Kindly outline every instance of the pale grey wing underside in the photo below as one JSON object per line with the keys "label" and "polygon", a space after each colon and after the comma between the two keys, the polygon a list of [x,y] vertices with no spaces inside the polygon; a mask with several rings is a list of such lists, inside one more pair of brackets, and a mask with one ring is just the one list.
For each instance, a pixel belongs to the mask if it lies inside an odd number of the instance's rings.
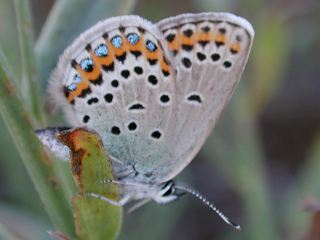
{"label": "pale grey wing underside", "polygon": [[69,161],[70,159],[70,152],[68,147],[60,142],[57,137],[61,132],[69,129],[70,128],[60,127],[55,127],[51,128],[41,129],[35,131],[35,133],[44,146],[52,152],[55,156],[64,161]]}
{"label": "pale grey wing underside", "polygon": [[173,131],[175,122],[175,100],[176,96],[174,79],[175,73],[167,60],[167,53],[161,42],[162,34],[153,24],[137,16],[122,16],[108,19],[97,24],[82,34],[71,46],[67,48],[61,58],[50,82],[50,93],[58,103],[63,106],[71,125],[75,127],[85,126],[98,132],[109,154],[123,162],[124,165],[133,165],[135,170],[139,173],[135,177],[134,181],[148,183],[158,180],[156,173],[171,156],[168,150],[172,144],[171,135]]}
{"label": "pale grey wing underside", "polygon": [[164,35],[164,45],[171,51],[171,56],[170,60],[177,71],[176,80],[177,97],[176,124],[176,128],[171,137],[175,140],[171,150],[173,157],[164,162],[162,171],[158,173],[158,177],[163,181],[171,179],[179,173],[196,155],[204,143],[217,121],[230,98],[240,78],[248,58],[254,36],[254,32],[249,22],[244,19],[228,13],[203,13],[199,14],[185,14],[165,19],[156,24]]}

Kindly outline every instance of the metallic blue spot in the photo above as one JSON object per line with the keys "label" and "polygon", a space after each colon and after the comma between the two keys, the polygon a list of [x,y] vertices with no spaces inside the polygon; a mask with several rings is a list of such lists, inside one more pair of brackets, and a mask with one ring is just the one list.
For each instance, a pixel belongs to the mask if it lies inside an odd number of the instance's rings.
{"label": "metallic blue spot", "polygon": [[140,38],[138,34],[134,33],[129,33],[127,36],[127,38],[130,44],[134,45],[137,44]]}
{"label": "metallic blue spot", "polygon": [[147,49],[152,52],[156,51],[157,49],[157,48],[156,44],[149,40],[147,40],[146,45]]}
{"label": "metallic blue spot", "polygon": [[77,73],[74,77],[73,82],[76,83],[81,83],[82,81],[82,79]]}
{"label": "metallic blue spot", "polygon": [[111,39],[112,46],[113,44],[116,48],[120,48],[122,45],[122,40],[121,36],[117,35],[115,36]]}
{"label": "metallic blue spot", "polygon": [[93,71],[94,64],[92,60],[93,59],[87,58],[86,58],[82,60],[80,64],[81,67],[84,71],[89,72]]}
{"label": "metallic blue spot", "polygon": [[74,83],[71,84],[67,87],[69,91],[75,91],[77,89],[77,85]]}
{"label": "metallic blue spot", "polygon": [[96,47],[94,51],[95,53],[98,57],[106,57],[108,54],[108,49],[106,45],[104,44],[100,44],[97,48]]}

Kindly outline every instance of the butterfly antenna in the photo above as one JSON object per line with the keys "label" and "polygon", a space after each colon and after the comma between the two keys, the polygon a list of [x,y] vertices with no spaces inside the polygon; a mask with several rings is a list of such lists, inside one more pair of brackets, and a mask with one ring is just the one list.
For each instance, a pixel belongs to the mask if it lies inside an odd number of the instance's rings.
{"label": "butterfly antenna", "polygon": [[237,224],[232,221],[216,207],[213,203],[208,201],[203,195],[191,188],[185,186],[181,184],[175,184],[174,187],[175,188],[188,193],[194,196],[199,199],[206,205],[211,209],[226,223],[234,228],[238,230],[242,230],[241,229],[240,225]]}

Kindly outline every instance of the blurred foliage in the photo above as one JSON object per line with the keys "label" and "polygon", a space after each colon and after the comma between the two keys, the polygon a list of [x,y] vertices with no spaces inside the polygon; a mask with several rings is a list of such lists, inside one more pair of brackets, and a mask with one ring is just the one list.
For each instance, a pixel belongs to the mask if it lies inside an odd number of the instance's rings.
{"label": "blurred foliage", "polygon": [[[301,239],[310,235],[313,228],[310,213],[303,211],[302,204],[306,198],[311,196],[320,201],[320,183],[320,142],[318,134],[320,119],[320,70],[318,66],[320,61],[320,2],[315,0],[273,1],[233,0],[179,0],[175,1],[139,0],[135,6],[132,0],[118,6],[116,1],[76,1],[58,0],[52,5],[53,1],[31,0],[31,8],[34,22],[37,27],[35,39],[37,66],[40,70],[37,76],[42,95],[49,75],[63,49],[82,31],[100,19],[127,12],[143,16],[153,21],[169,16],[185,12],[220,11],[232,12],[247,18],[254,26],[256,33],[252,52],[241,83],[214,132],[199,155],[179,177],[192,184],[211,199],[232,218],[242,226],[243,232],[236,232],[224,225],[200,204],[186,197],[169,206],[159,206],[153,203],[125,217],[120,239],[289,239]],[[17,154],[16,147],[2,122],[0,125],[1,136],[0,141],[0,237],[23,239],[44,239],[46,229],[52,229],[38,197]],[[1,0],[0,5],[0,42],[13,79],[19,79],[24,73],[22,66],[24,61],[19,49],[19,34],[12,0]],[[26,230],[23,220],[26,215],[31,223]],[[50,114],[44,117],[51,123],[55,121]],[[65,164],[61,164],[57,169],[65,169]],[[20,237],[28,232],[25,238]],[[71,192],[65,194],[70,197]],[[45,16],[49,16],[45,22]]]}

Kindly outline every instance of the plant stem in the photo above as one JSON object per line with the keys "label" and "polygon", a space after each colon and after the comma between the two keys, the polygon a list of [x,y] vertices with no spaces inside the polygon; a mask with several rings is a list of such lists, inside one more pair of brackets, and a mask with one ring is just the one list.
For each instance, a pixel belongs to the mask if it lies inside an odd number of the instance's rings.
{"label": "plant stem", "polygon": [[0,113],[17,148],[28,172],[39,194],[41,199],[44,204],[50,218],[57,229],[71,235],[74,235],[74,229],[71,209],[67,202],[63,200],[64,199],[64,193],[60,185],[59,181],[55,176],[52,167],[52,162],[46,153],[38,140],[34,134],[32,125],[30,119],[30,117],[26,112],[21,101],[16,95],[16,89],[11,80],[4,70],[6,69],[1,62],[0,69]]}
{"label": "plant stem", "polygon": [[22,69],[21,84],[19,87],[26,107],[32,114],[33,118],[32,120],[39,124],[41,121],[41,117],[39,105],[40,102],[39,99],[40,98],[39,93],[38,86],[36,82],[36,69],[34,51],[33,37],[32,28],[32,23],[30,13],[29,4],[27,0],[14,0],[14,4],[16,13],[17,27],[18,31],[20,48]]}

